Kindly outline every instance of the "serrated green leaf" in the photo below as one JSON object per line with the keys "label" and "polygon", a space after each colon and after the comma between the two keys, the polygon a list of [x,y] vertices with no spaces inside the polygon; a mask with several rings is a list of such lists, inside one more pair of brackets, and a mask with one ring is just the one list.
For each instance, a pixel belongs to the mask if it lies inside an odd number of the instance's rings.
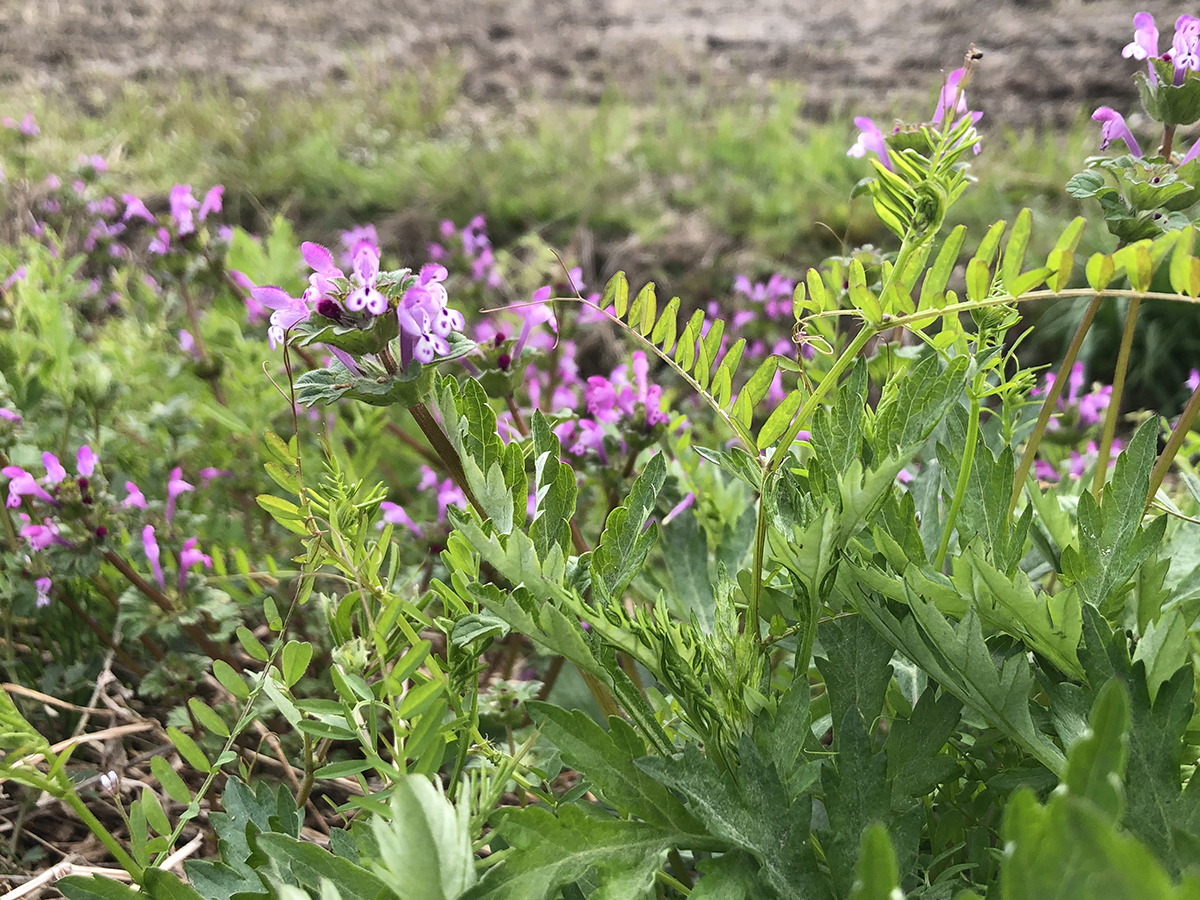
{"label": "serrated green leaf", "polygon": [[599,543],[591,556],[592,586],[600,588],[605,600],[619,600],[625,589],[641,568],[657,537],[657,526],[645,527],[666,477],[666,464],[661,454],[656,454],[646,465],[632,487],[624,503],[609,514]]}
{"label": "serrated green leaf", "polygon": [[1119,680],[1113,676],[1100,690],[1090,716],[1090,729],[1069,750],[1066,772],[1063,781],[1068,791],[1074,795],[1091,801],[1115,825],[1120,821],[1123,808],[1123,794],[1122,785],[1127,757],[1130,720],[1130,706],[1128,696]]}
{"label": "serrated green leaf", "polygon": [[465,803],[457,810],[426,777],[408,775],[399,780],[393,793],[389,818],[378,816],[372,820],[372,831],[379,852],[372,866],[374,874],[400,900],[456,900],[477,882],[471,844],[469,807]]}
{"label": "serrated green leaf", "polygon": [[[377,900],[389,889],[376,875],[311,843],[302,842],[287,835],[275,833],[262,833],[257,838],[258,844],[271,859],[287,869],[301,885],[311,889],[318,889],[323,878],[336,884],[343,900]],[[408,897],[428,897],[436,895],[409,892]],[[414,879],[419,885],[424,879]]]}
{"label": "serrated green leaf", "polygon": [[892,808],[903,809],[914,800],[934,791],[938,786],[948,780],[959,767],[954,757],[940,753],[954,733],[960,720],[962,704],[959,699],[945,692],[935,700],[935,688],[931,685],[925,689],[908,719],[897,719],[891,723],[884,748],[887,755],[887,775],[892,787]]}

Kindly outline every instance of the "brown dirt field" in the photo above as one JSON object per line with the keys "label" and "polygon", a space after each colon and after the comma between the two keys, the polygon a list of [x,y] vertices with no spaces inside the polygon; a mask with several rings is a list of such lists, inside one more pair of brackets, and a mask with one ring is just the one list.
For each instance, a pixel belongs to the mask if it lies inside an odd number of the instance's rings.
{"label": "brown dirt field", "polygon": [[542,97],[593,102],[610,85],[634,99],[651,96],[661,83],[703,83],[718,91],[733,91],[781,78],[805,84],[806,112],[819,119],[834,111],[881,110],[884,94],[900,105],[928,97],[939,69],[955,67],[971,41],[986,54],[970,98],[996,125],[1050,124],[1072,121],[1085,104],[1109,101],[1128,106],[1133,99],[1128,77],[1138,64],[1120,58],[1120,49],[1132,36],[1132,14],[1143,7],[1156,14],[1166,42],[1179,5],[1153,0],[1137,6],[1117,0],[757,0],[590,0],[292,0],[0,0],[0,84],[68,94],[125,81],[166,81],[174,77],[221,80],[237,88],[310,86],[346,77],[348,67],[370,63],[384,71],[423,65],[447,55],[463,64],[468,98],[489,105]]}

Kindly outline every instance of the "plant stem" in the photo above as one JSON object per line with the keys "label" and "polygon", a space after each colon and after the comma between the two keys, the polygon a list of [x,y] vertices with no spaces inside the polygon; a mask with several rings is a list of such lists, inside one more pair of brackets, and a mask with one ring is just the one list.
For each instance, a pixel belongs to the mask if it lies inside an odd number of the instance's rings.
{"label": "plant stem", "polygon": [[1147,499],[1147,507],[1152,503],[1171,465],[1175,459],[1200,410],[1200,386],[1193,393],[1186,406],[1176,423],[1169,439],[1152,472]]}
{"label": "plant stem", "polygon": [[948,513],[935,561],[935,569],[941,573],[956,521],[967,491],[979,432],[980,410],[980,403],[975,391],[971,391],[969,419],[962,462],[950,509]]}
{"label": "plant stem", "polygon": [[457,452],[425,403],[419,402],[408,409],[437,454],[454,482],[462,489],[468,501],[484,519],[488,517],[468,484],[461,460]]}
{"label": "plant stem", "polygon": [[763,576],[763,569],[767,532],[766,509],[766,497],[774,479],[769,475],[764,475],[763,486],[760,492],[755,535],[752,590],[747,611],[746,629],[751,630],[756,640],[761,643],[760,610]]}
{"label": "plant stem", "polygon": [[84,803],[72,787],[68,787],[61,799],[72,808],[88,828],[109,851],[113,857],[130,875],[136,883],[141,884],[144,876],[144,871],[120,845],[108,829],[104,826]]}
{"label": "plant stem", "polygon": [[1032,467],[1039,446],[1072,367],[1098,310],[1103,295],[1096,295],[1092,299],[1072,339],[1063,361],[1042,405],[1035,427],[1028,440],[1019,466],[1016,472],[1008,514],[1010,519],[1024,489],[1026,480]]}
{"label": "plant stem", "polygon": [[1106,414],[1093,483],[1093,495],[1098,501],[1106,481],[1108,464],[1121,402],[1124,384],[1141,301],[1140,296],[1130,300],[1116,366],[1109,405]]}
{"label": "plant stem", "polygon": [[1164,128],[1163,139],[1158,153],[1168,162],[1170,161],[1174,137],[1176,129],[1176,125],[1166,125]]}

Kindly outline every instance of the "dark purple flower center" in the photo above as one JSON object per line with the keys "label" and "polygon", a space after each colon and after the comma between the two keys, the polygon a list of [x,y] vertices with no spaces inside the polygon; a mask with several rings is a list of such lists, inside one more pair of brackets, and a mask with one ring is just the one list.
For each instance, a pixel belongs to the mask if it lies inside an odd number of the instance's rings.
{"label": "dark purple flower center", "polygon": [[341,324],[343,320],[342,310],[336,302],[327,297],[321,297],[318,301],[316,307],[316,312],[320,315]]}

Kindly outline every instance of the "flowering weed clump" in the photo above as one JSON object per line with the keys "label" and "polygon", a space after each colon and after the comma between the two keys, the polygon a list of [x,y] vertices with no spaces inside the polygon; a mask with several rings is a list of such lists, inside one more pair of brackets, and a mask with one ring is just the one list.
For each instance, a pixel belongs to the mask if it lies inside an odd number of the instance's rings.
{"label": "flowering weed clump", "polygon": [[[883,129],[864,116],[848,156],[870,161],[859,188],[895,242],[848,249],[805,271],[736,274],[720,298],[667,298],[615,271],[601,286],[534,236],[494,247],[484,217],[443,224],[418,258],[397,258],[373,225],[351,227],[336,246],[298,240],[282,218],[263,236],[221,224],[223,192],[177,185],[158,200],[106,191],[104,160],[82,157],[78,191],[35,171],[36,122],[8,127],[18,162],[4,198],[22,213],[5,249],[0,354],[0,461],[6,490],[0,575],[10,693],[0,692],[0,780],[65,803],[139,888],[75,874],[56,883],[69,900],[153,900],[616,897],[853,898],[1012,896],[1193,896],[1198,842],[1195,636],[1198,572],[1200,374],[1175,420],[1123,405],[1141,304],[1175,309],[1200,297],[1195,231],[1198,162],[1174,151],[1176,130],[1200,119],[1200,19],[1180,17],[1170,51],[1160,54],[1155,21],[1142,12],[1125,55],[1147,64],[1137,78],[1144,110],[1164,131],[1151,157],[1112,108],[1097,111],[1102,146],[1121,138],[1130,154],[1090,158],[1067,188],[1106,223],[1110,245],[1077,262],[1085,216],[1065,227],[1046,257],[1032,253],[1029,209],[973,238],[945,223],[985,142],[966,93],[985,70],[974,47],[943,81],[931,118]],[[102,690],[111,675],[130,685],[110,710],[150,709],[135,726],[154,743],[118,757],[61,744],[45,699]],[[1021,304],[1074,298],[1089,305],[1056,371],[1039,372],[1022,362]],[[1099,311],[1120,304],[1123,336],[1108,379],[1078,358]],[[180,841],[212,833],[216,852],[173,871]]]}

